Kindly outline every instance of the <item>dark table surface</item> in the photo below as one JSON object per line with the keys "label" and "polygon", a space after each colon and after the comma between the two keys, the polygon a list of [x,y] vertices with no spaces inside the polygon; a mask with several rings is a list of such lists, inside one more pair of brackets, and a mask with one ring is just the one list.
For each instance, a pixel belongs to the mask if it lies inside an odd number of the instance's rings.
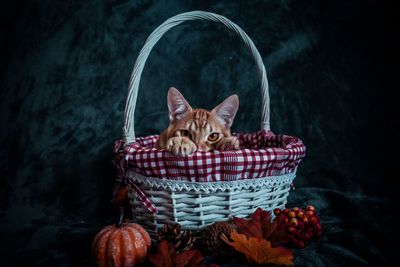
{"label": "dark table surface", "polygon": [[[392,67],[395,49],[399,47],[396,38],[395,10],[388,2],[355,0],[345,1],[132,1],[121,0],[78,1],[9,0],[1,3],[0,107],[0,266],[93,266],[90,249],[93,237],[104,226],[113,223],[115,216],[110,201],[115,173],[111,164],[113,141],[120,138],[128,83],[133,64],[145,40],[154,28],[173,15],[190,10],[207,10],[224,15],[242,27],[253,40],[262,55],[270,83],[272,131],[301,137],[307,147],[307,156],[300,165],[295,190],[290,193],[288,207],[312,204],[317,207],[324,229],[322,239],[311,243],[307,248],[294,250],[296,266],[395,266],[398,261],[396,253],[399,235],[398,212],[394,204],[397,194],[397,176],[390,175],[398,164],[388,151],[396,151],[398,135],[396,68]],[[258,130],[260,105],[256,69],[244,45],[222,27],[211,23],[191,22],[169,31],[151,53],[142,77],[135,120],[138,136],[156,134],[167,126],[166,90],[171,86],[179,88],[193,106],[210,109],[230,94],[237,93],[241,104],[233,126],[233,131],[249,132]],[[220,266],[246,266],[240,261],[224,259]]]}

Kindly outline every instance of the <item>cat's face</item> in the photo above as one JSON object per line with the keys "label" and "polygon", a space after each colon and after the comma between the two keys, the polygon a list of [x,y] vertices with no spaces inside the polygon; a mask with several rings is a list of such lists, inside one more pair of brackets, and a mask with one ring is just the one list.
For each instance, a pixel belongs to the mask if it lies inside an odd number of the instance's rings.
{"label": "cat's face", "polygon": [[237,95],[233,95],[229,97],[211,111],[209,111],[202,109],[192,109],[191,107],[182,95],[177,89],[173,87],[169,89],[167,99],[169,111],[170,124],[167,130],[167,138],[176,137],[187,137],[196,144],[198,150],[203,151],[209,151],[214,149],[218,144],[222,140],[226,137],[231,136],[230,129],[231,126],[239,105],[239,101]]}

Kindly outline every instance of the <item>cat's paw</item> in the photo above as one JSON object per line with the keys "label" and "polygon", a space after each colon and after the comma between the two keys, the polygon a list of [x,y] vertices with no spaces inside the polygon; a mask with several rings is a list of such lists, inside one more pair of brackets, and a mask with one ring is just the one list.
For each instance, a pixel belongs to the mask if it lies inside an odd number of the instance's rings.
{"label": "cat's paw", "polygon": [[169,139],[168,139],[166,147],[167,150],[174,155],[179,156],[186,156],[190,155],[195,152],[197,148],[196,146],[189,138],[185,137],[173,137]]}
{"label": "cat's paw", "polygon": [[217,150],[238,150],[240,147],[239,140],[234,136],[228,136],[230,137],[226,137],[219,142],[217,148]]}

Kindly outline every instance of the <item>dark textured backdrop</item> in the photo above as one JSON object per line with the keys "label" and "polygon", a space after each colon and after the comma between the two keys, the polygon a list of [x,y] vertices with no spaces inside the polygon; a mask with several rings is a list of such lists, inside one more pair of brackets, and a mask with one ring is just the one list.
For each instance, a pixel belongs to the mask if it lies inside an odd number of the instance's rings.
{"label": "dark textured backdrop", "polygon": [[[398,93],[394,91],[396,68],[391,67],[394,49],[399,47],[395,40],[394,8],[385,2],[353,0],[347,1],[135,1],[114,0],[102,1],[13,1],[1,4],[0,126],[0,265],[25,266],[91,266],[90,243],[96,232],[103,226],[112,222],[115,215],[110,205],[113,171],[111,164],[113,141],[120,137],[129,76],[139,50],[152,30],[169,17],[181,12],[200,9],[222,14],[240,25],[254,41],[263,57],[270,82],[272,128],[274,132],[298,136],[303,139],[308,149],[307,157],[301,164],[296,181],[297,188],[289,197],[290,205],[314,204],[318,207],[325,228],[324,237],[303,250],[295,250],[297,266],[368,265],[384,266],[394,264],[395,247],[391,243],[397,240],[399,229],[392,201],[397,190],[389,174],[394,167],[396,158],[385,153],[398,145],[397,121],[395,115]],[[235,131],[253,131],[259,128],[259,85],[255,67],[248,52],[235,36],[218,25],[201,22],[192,22],[174,29],[165,35],[150,55],[142,78],[136,115],[137,135],[156,134],[167,125],[166,90],[173,85],[180,89],[193,106],[211,108],[230,94],[238,93],[241,105],[233,127]],[[240,266],[231,261],[221,265]]]}

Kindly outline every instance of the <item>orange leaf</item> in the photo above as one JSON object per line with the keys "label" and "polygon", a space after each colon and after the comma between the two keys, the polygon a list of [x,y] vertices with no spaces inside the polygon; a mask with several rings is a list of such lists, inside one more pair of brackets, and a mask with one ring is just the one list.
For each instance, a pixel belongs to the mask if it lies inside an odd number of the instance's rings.
{"label": "orange leaf", "polygon": [[275,264],[280,265],[289,266],[293,265],[293,256],[292,252],[288,249],[281,247],[271,247],[271,242],[257,237],[251,237],[249,238],[245,235],[234,232],[232,232],[230,237],[233,242],[231,242],[225,238],[225,242],[231,246],[236,250],[244,254],[246,257],[249,263],[253,263],[261,265],[268,264]]}

